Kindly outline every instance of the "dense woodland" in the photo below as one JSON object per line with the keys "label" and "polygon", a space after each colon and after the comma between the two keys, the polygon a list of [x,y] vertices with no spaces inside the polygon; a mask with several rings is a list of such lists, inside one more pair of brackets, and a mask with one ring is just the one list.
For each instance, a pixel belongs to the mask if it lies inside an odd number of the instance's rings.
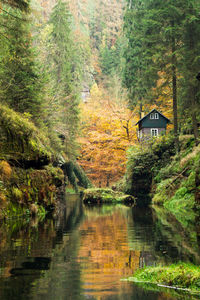
{"label": "dense woodland", "polygon": [[[0,0],[0,224],[0,259],[0,288],[3,299],[65,299],[140,299],[198,299],[200,284],[199,256],[200,242],[200,21],[200,0]],[[157,109],[160,116],[170,121],[164,133],[140,141],[136,123],[153,109]],[[130,275],[137,270],[136,277],[129,279],[140,285],[125,285],[120,279]],[[164,297],[167,286],[171,291],[172,296]],[[141,270],[145,266],[157,266]]]}
{"label": "dense woodland", "polygon": [[[38,0],[31,1],[1,0],[0,5],[0,44],[0,106],[2,113],[0,118],[2,135],[1,140],[2,199],[4,199],[4,177],[10,177],[12,164],[16,166],[16,160],[32,167],[30,161],[37,159],[38,166],[50,164],[78,163],[84,170],[93,184],[100,187],[116,184],[123,176],[138,146],[137,129],[135,125],[143,113],[147,113],[155,107],[173,122],[168,126],[168,132],[175,140],[175,154],[181,150],[180,136],[188,134],[197,147],[199,140],[200,108],[199,54],[200,44],[200,3],[196,0],[161,1],[131,0],[97,0],[50,1]],[[12,191],[18,200],[20,196],[19,186]],[[74,169],[68,166],[68,175],[76,181],[72,175]],[[127,165],[127,153],[129,158]]]}

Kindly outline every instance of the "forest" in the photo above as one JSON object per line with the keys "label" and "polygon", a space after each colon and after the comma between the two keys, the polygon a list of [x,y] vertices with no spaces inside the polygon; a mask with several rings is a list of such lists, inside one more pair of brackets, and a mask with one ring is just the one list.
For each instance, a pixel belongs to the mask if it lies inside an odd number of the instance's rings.
{"label": "forest", "polygon": [[[174,216],[184,229],[188,230],[192,222],[196,222],[196,241],[200,244],[200,70],[200,2],[196,0],[95,0],[0,0],[0,182],[0,220],[7,220],[14,217],[30,218],[37,216],[46,216],[49,212],[57,217],[66,205],[62,200],[65,194],[91,195],[87,203],[98,204],[103,202],[120,203],[124,201],[129,205],[132,200],[135,206],[144,207],[153,206],[156,212],[161,207]],[[155,113],[155,119],[167,119],[167,126],[160,131],[155,125],[142,130],[143,122]],[[183,278],[182,287],[192,289],[196,293],[199,289],[199,271],[191,285]],[[148,274],[139,274],[137,279],[149,281]],[[186,273],[197,272],[189,267]],[[180,268],[187,269],[186,265],[182,264]],[[171,276],[166,284],[170,286]],[[148,129],[151,134],[144,136]],[[156,283],[160,280],[155,276]]]}

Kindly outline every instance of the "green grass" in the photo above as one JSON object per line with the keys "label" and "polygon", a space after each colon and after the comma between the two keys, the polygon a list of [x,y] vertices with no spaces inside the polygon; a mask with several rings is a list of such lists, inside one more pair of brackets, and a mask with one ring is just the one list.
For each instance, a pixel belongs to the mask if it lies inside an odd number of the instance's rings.
{"label": "green grass", "polygon": [[191,264],[181,263],[173,264],[169,266],[146,267],[146,268],[138,270],[133,277],[129,277],[127,280],[129,281],[152,284],[160,285],[165,287],[169,287],[180,288],[192,293],[198,293],[200,296],[200,267]]}

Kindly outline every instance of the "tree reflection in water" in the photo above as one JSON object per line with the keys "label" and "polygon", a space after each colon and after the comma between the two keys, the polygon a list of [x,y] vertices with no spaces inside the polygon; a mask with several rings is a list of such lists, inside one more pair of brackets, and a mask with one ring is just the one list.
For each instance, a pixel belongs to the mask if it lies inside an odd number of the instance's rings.
{"label": "tree reflection in water", "polygon": [[[0,265],[1,269],[0,292],[1,300],[23,300],[27,299],[40,300],[83,300],[88,299],[109,300],[113,299],[120,300],[158,300],[187,299],[187,296],[171,296],[165,292],[146,291],[132,283],[120,282],[121,278],[131,275],[135,270],[144,265],[151,265],[155,263],[171,262],[179,258],[199,261],[196,249],[190,239],[186,240],[187,234],[180,231],[180,226],[171,217],[160,212],[156,214],[151,209],[145,210],[120,206],[107,206],[88,208],[83,207],[81,202],[77,199],[71,199],[68,204],[63,217],[57,220],[50,219],[25,221],[9,222],[2,224],[0,228]],[[180,251],[181,242],[183,246]]]}

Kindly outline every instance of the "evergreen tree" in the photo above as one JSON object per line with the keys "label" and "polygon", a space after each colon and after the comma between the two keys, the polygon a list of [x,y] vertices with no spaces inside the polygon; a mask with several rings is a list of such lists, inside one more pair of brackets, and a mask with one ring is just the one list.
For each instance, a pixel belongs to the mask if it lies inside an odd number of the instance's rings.
{"label": "evergreen tree", "polygon": [[[181,79],[182,87],[181,100],[182,112],[186,118],[190,118],[192,122],[192,126],[196,143],[197,145],[199,142],[199,135],[197,123],[198,123],[198,117],[200,114],[200,87],[199,83],[196,78],[196,77],[199,72],[200,58],[199,54],[200,44],[200,18],[199,13],[200,9],[200,5],[199,1],[193,0],[191,1],[185,0],[182,7],[184,16],[182,24],[182,34],[183,38],[180,69],[181,69]],[[189,113],[185,115],[185,111]]]}
{"label": "evergreen tree", "polygon": [[[174,132],[177,151],[178,149],[178,140],[177,95],[177,82],[178,52],[180,47],[181,39],[180,31],[182,14],[181,7],[181,0],[174,1],[168,0],[164,2],[160,0],[150,1],[145,0],[141,1],[130,1],[127,9],[128,23],[132,22],[134,30],[129,31],[128,55],[126,56],[127,66],[126,65],[125,81],[132,95],[137,91],[137,97],[147,98],[149,88],[156,84],[156,73],[161,72],[165,74],[167,79],[167,85],[171,81],[173,102],[174,124]],[[132,81],[131,77],[136,78]],[[151,81],[147,79],[151,77]]]}
{"label": "evergreen tree", "polygon": [[152,30],[147,31],[147,9],[144,1],[135,0],[135,1],[127,1],[127,7],[126,12],[124,18],[124,30],[127,40],[127,46],[124,54],[125,58],[124,79],[125,86],[128,88],[129,94],[129,105],[131,109],[137,105],[139,105],[140,113],[143,105],[148,98],[151,88],[155,86],[157,78],[157,70],[155,67],[152,59],[151,46],[152,41],[148,39],[147,33]]}
{"label": "evergreen tree", "polygon": [[8,5],[6,6],[10,6],[14,8],[20,9],[22,11],[26,11],[26,13],[29,9],[29,0],[25,1],[27,0],[1,0],[2,3]]}
{"label": "evergreen tree", "polygon": [[100,64],[101,69],[103,74],[106,75],[113,76],[116,72],[118,75],[122,75],[123,61],[122,56],[123,58],[123,50],[125,42],[123,37],[120,36],[116,41],[115,44],[110,47],[106,44],[105,45],[101,47],[99,56]]}
{"label": "evergreen tree", "polygon": [[[0,96],[1,102],[6,103],[12,108],[17,111],[30,113],[34,120],[38,120],[41,116],[42,101],[41,98],[42,81],[39,68],[35,61],[35,55],[32,46],[32,40],[30,30],[30,24],[26,14],[19,11],[17,12],[8,8],[1,16],[1,22],[3,26],[3,32],[6,46],[6,50],[1,57],[0,66]],[[12,12],[10,14],[6,11]]]}
{"label": "evergreen tree", "polygon": [[50,17],[49,23],[52,27],[52,31],[50,35],[50,47],[51,47],[48,59],[49,69],[51,76],[53,101],[57,103],[57,116],[59,119],[57,125],[60,131],[64,133],[66,138],[66,151],[68,155],[74,155],[75,139],[78,128],[78,105],[79,103],[77,93],[75,90],[75,85],[73,75],[76,71],[76,64],[74,60],[74,48],[72,39],[71,24],[71,18],[66,3],[59,0],[55,6]]}

